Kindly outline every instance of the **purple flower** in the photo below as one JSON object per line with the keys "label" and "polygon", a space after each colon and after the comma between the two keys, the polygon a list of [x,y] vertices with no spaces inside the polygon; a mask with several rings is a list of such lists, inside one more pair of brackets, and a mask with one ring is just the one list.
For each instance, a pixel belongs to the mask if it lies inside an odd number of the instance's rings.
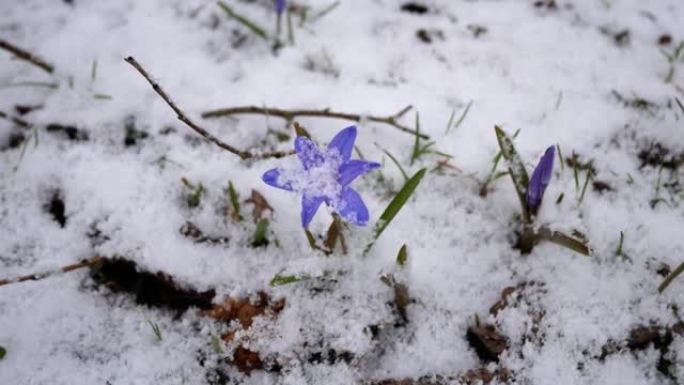
{"label": "purple flower", "polygon": [[366,224],[369,218],[368,210],[358,193],[348,185],[359,176],[379,167],[379,163],[350,159],[357,133],[356,126],[350,126],[340,131],[332,140],[325,151],[321,151],[315,143],[305,136],[298,136],[295,141],[295,149],[300,162],[297,166],[291,169],[276,168],[268,171],[262,176],[262,180],[269,185],[285,190],[298,192],[302,194],[302,204],[301,219],[303,227],[307,228],[320,205],[324,202],[340,215],[343,219],[352,224],[362,226]]}
{"label": "purple flower", "polygon": [[276,0],[275,7],[276,12],[278,15],[282,14],[285,9],[286,5],[286,0]]}
{"label": "purple flower", "polygon": [[552,175],[555,151],[555,146],[549,146],[541,158],[538,164],[534,170],[527,189],[526,198],[528,209],[532,214],[536,214],[538,209],[541,204],[545,190],[549,183]]}

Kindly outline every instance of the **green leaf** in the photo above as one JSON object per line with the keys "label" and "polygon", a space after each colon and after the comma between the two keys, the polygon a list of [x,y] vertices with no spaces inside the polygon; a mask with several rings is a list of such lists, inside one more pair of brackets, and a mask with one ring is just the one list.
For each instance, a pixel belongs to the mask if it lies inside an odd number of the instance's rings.
{"label": "green leaf", "polygon": [[[456,129],[462,124],[466,117],[473,103],[472,99],[471,101],[469,101],[460,117],[459,118],[453,126],[454,129]],[[448,132],[451,127],[450,125],[447,129],[447,134]]]}
{"label": "green leaf", "polygon": [[288,284],[297,282],[302,280],[306,278],[307,277],[292,275],[287,275],[283,276],[279,274],[278,274],[274,276],[270,282],[270,286],[274,287],[277,286],[286,285]]}
{"label": "green leaf", "polygon": [[396,195],[381,215],[380,218],[375,227],[373,240],[365,249],[364,254],[366,254],[372,247],[374,243],[391,222],[412,195],[426,173],[427,169],[423,168],[415,174],[406,182],[402,188]]}
{"label": "green leaf", "polygon": [[181,181],[189,190],[186,196],[186,202],[190,208],[195,208],[199,206],[205,191],[203,186],[200,182],[196,185],[191,182],[186,178],[182,176]]}
{"label": "green leaf", "polygon": [[215,353],[221,355],[225,354],[224,350],[223,350],[221,341],[219,337],[213,334],[211,334],[211,345]]}
{"label": "green leaf", "polygon": [[239,196],[232,183],[232,181],[229,181],[228,190],[229,197],[232,208],[232,217],[237,221],[242,221],[243,218],[240,212],[240,207]]}
{"label": "green leaf", "polygon": [[538,230],[536,237],[540,240],[545,240],[551,242],[587,256],[591,256],[591,249],[587,245],[586,238],[579,240],[560,232],[552,230],[545,226]]}
{"label": "green leaf", "polygon": [[667,276],[663,282],[659,285],[658,290],[659,293],[663,293],[665,289],[669,286],[672,281],[683,272],[684,272],[684,262],[682,262],[674,271]]}
{"label": "green leaf", "polygon": [[0,346],[0,360],[1,360],[5,357],[7,352],[5,348],[2,346]]}
{"label": "green leaf", "polygon": [[405,266],[407,262],[407,246],[405,243],[400,249],[397,256],[396,261],[399,266]]}
{"label": "green leaf", "polygon": [[520,201],[524,223],[530,223],[531,219],[527,208],[526,199],[526,194],[529,183],[529,178],[524,165],[511,140],[501,128],[495,125],[495,130],[500,149],[503,156],[507,160],[510,175],[513,182]]}
{"label": "green leaf", "polygon": [[243,16],[237,13],[229,6],[222,1],[220,1],[216,4],[229,16],[233,18],[240,23],[249,29],[255,34],[263,39],[268,40],[268,36],[264,29],[258,26],[253,22],[249,20]]}
{"label": "green leaf", "polygon": [[260,247],[268,245],[267,233],[269,222],[267,218],[262,218],[257,224],[252,244],[253,247]]}

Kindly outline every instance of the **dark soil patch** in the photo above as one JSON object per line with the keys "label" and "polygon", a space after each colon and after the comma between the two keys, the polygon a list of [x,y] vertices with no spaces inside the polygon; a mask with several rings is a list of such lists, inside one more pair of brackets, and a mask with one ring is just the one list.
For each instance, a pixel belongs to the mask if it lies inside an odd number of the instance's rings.
{"label": "dark soil patch", "polygon": [[223,245],[228,244],[230,238],[226,237],[213,237],[205,235],[203,231],[193,223],[187,220],[184,225],[179,229],[179,233],[186,238],[191,240],[195,243],[208,243],[214,245]]}
{"label": "dark soil patch", "polygon": [[138,129],[134,117],[129,117],[125,119],[124,128],[125,133],[124,140],[124,147],[130,147],[138,145],[141,141],[148,138],[149,136],[148,132]]}
{"label": "dark soil patch", "polygon": [[421,3],[417,2],[406,2],[408,3],[404,3],[401,7],[401,11],[414,14],[421,15],[426,14],[429,10],[427,6]]}
{"label": "dark soil patch", "polygon": [[41,105],[15,105],[14,109],[19,115],[23,116],[32,112],[43,108],[43,106]]}
{"label": "dark soil patch", "polygon": [[45,206],[45,210],[52,216],[53,220],[59,224],[63,228],[67,225],[67,218],[65,214],[65,203],[62,194],[61,190],[55,190],[51,195],[49,200]]}
{"label": "dark soil patch", "polygon": [[79,129],[77,127],[69,125],[65,125],[53,123],[46,126],[46,130],[51,133],[58,135],[68,140],[73,141],[88,141],[89,135],[87,131]]}
{"label": "dark soil patch", "polygon": [[489,324],[482,324],[469,327],[467,331],[466,338],[471,347],[473,348],[480,359],[485,362],[499,362],[499,356],[507,347],[507,338],[498,332],[494,326]]}
{"label": "dark soil patch", "polygon": [[647,146],[638,152],[638,159],[641,161],[640,168],[647,166],[658,168],[662,168],[671,170],[675,170],[684,163],[684,153],[676,153],[664,145],[658,142],[650,142]]}
{"label": "dark soil patch", "polygon": [[201,292],[191,289],[181,287],[174,282],[172,278],[161,272],[153,273],[139,270],[134,262],[120,258],[114,258],[105,260],[91,269],[91,276],[98,283],[106,286],[113,291],[126,293],[134,295],[137,303],[153,307],[165,308],[175,310],[178,316],[193,306],[201,309],[208,309],[212,307],[212,301],[215,295],[214,290]]}

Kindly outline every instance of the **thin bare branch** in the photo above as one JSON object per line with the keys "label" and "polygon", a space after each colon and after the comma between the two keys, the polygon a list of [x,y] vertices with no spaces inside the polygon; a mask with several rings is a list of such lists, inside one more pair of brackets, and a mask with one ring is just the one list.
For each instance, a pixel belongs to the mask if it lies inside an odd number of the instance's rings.
{"label": "thin bare branch", "polygon": [[401,117],[413,108],[412,106],[407,106],[394,115],[386,116],[367,116],[356,114],[337,112],[332,111],[328,108],[320,110],[289,110],[269,107],[247,106],[239,106],[208,111],[202,114],[202,118],[214,118],[245,114],[256,114],[274,116],[290,121],[298,117],[320,117],[346,120],[359,122],[365,118],[371,121],[388,125],[407,133],[418,136],[424,139],[429,139],[429,136],[401,124],[398,121]]}
{"label": "thin bare branch", "polygon": [[93,257],[82,261],[81,262],[65,266],[59,269],[47,272],[42,273],[38,273],[17,277],[10,279],[0,279],[0,286],[21,282],[28,281],[34,281],[43,279],[57,274],[71,272],[82,268],[94,266],[96,264],[104,260],[106,258],[98,255]]}
{"label": "thin bare branch", "polygon": [[54,71],[54,67],[26,50],[18,47],[10,43],[3,39],[0,39],[0,48],[5,50],[13,54],[17,58],[28,62],[40,68],[48,73],[52,74]]}
{"label": "thin bare branch", "polygon": [[280,158],[294,153],[290,151],[280,151],[257,153],[239,149],[222,141],[194,122],[173,102],[169,96],[161,87],[158,83],[154,81],[144,68],[132,57],[128,57],[123,59],[132,66],[146,79],[153,89],[169,106],[176,114],[178,119],[203,137],[221,148],[238,156],[243,160],[248,159]]}
{"label": "thin bare branch", "polygon": [[31,124],[21,118],[9,116],[8,114],[2,111],[0,111],[0,118],[8,120],[23,128],[30,128]]}

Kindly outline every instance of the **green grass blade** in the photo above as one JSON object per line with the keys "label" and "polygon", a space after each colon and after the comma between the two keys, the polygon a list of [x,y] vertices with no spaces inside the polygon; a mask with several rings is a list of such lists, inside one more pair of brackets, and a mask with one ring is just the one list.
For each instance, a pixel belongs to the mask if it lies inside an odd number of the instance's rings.
{"label": "green grass blade", "polygon": [[400,249],[397,256],[396,261],[399,266],[404,266],[406,265],[408,256],[407,255],[407,246],[408,245],[404,244],[403,245]]}
{"label": "green grass blade", "polygon": [[229,181],[228,190],[229,197],[232,208],[232,214],[233,218],[237,221],[242,221],[243,219],[240,211],[240,207],[239,196],[232,183],[232,181]]}
{"label": "green grass blade", "polygon": [[268,40],[268,36],[265,30],[243,16],[237,13],[229,6],[222,1],[216,2],[220,8],[225,11],[227,15],[231,17],[249,29],[255,34],[263,39]]}
{"label": "green grass blade", "polygon": [[411,167],[420,156],[420,119],[419,114],[420,113],[416,112],[415,123],[415,139],[411,157],[410,162]]}
{"label": "green grass blade", "polygon": [[[473,103],[472,99],[471,101],[469,101],[460,117],[459,118],[453,126],[454,129],[457,129],[462,124],[466,117]],[[447,130],[447,134],[448,132],[450,130]],[[451,128],[450,126],[449,129]]]}
{"label": "green grass blade", "polygon": [[382,149],[385,154],[391,159],[393,163],[397,166],[403,176],[405,183],[409,178],[405,171],[397,159],[388,151],[384,149]]}
{"label": "green grass blade", "polygon": [[684,272],[684,262],[682,262],[674,271],[667,276],[663,282],[659,285],[658,290],[659,293],[663,293],[666,288],[670,285],[673,280],[683,272]]}
{"label": "green grass blade", "polygon": [[501,128],[495,125],[495,130],[502,156],[505,158],[508,164],[509,172],[519,198],[524,222],[529,224],[531,220],[527,207],[526,200],[526,194],[529,183],[529,178],[524,165],[511,140]]}
{"label": "green grass blade", "polygon": [[285,285],[303,280],[306,277],[293,275],[288,275],[282,276],[284,275],[276,274],[272,279],[269,284],[272,287]]}
{"label": "green grass blade", "polygon": [[257,224],[252,244],[252,247],[260,247],[268,245],[267,233],[268,229],[269,223],[268,219],[262,218]]}
{"label": "green grass blade", "polygon": [[374,243],[396,216],[411,196],[417,187],[419,185],[427,170],[425,167],[415,174],[406,182],[402,188],[396,195],[381,215],[375,227],[373,240],[365,249],[364,254],[366,254],[372,247]]}
{"label": "green grass blade", "polygon": [[5,348],[1,346],[0,347],[0,360],[1,360],[5,357],[7,352]]}

